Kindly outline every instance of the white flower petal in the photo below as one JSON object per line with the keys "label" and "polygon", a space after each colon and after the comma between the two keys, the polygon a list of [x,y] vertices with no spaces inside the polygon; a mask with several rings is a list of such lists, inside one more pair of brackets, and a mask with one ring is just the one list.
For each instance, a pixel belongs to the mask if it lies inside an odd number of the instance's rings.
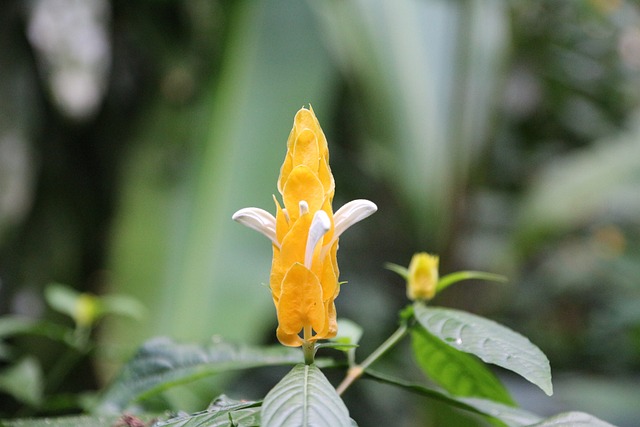
{"label": "white flower petal", "polygon": [[239,210],[233,214],[232,219],[240,223],[261,233],[271,240],[276,246],[280,247],[276,237],[276,221],[273,215],[263,209],[252,207],[244,208]]}
{"label": "white flower petal", "polygon": [[377,206],[371,201],[363,199],[358,199],[347,203],[335,212],[334,217],[334,239],[336,239],[347,229],[356,223],[368,217],[377,211]]}
{"label": "white flower petal", "polygon": [[315,213],[310,226],[308,234],[305,252],[305,261],[304,265],[310,270],[316,245],[331,228],[331,222],[326,212],[322,210],[320,210]]}

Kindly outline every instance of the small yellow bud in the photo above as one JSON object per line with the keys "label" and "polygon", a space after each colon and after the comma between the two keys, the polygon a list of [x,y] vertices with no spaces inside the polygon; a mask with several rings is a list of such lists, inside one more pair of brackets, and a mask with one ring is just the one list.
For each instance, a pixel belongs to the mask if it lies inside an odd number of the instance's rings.
{"label": "small yellow bud", "polygon": [[99,303],[97,297],[93,295],[85,293],[81,293],[76,300],[75,311],[73,317],[77,325],[84,328],[92,326],[98,316],[99,308]]}
{"label": "small yellow bud", "polygon": [[430,300],[435,296],[436,288],[439,279],[438,266],[439,258],[424,252],[415,254],[412,258],[408,269],[407,288],[407,295],[410,300]]}

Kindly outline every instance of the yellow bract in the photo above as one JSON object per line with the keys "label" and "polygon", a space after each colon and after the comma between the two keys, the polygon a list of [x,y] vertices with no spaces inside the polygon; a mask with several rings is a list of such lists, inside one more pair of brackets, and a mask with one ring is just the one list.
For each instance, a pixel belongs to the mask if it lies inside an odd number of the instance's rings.
{"label": "yellow bract", "polygon": [[[285,345],[298,346],[302,344],[299,333],[310,326],[316,334],[304,338],[311,340],[330,338],[337,333],[334,302],[339,292],[336,255],[337,241],[333,242],[333,220],[332,201],[334,193],[334,181],[329,167],[327,142],[313,111],[302,108],[296,115],[287,145],[287,152],[278,181],[278,188],[283,197],[284,209],[276,202],[276,238],[280,245],[273,244],[273,258],[270,282],[274,302],[277,310],[279,326],[277,332],[278,339]],[[319,240],[315,247],[309,249],[312,258],[307,260],[308,239],[314,216],[322,209],[330,221],[330,228]]]}
{"label": "yellow bract", "polygon": [[332,207],[335,186],[329,165],[329,153],[326,139],[312,109],[301,108],[296,114],[293,127],[288,139],[286,156],[278,177],[277,187],[282,196],[284,208],[274,196],[276,207],[275,217],[263,209],[251,207],[241,209],[233,214],[233,219],[263,234],[272,242],[273,252],[270,286],[278,318],[277,336],[281,343],[288,346],[296,346],[336,336],[337,330],[336,312],[334,302],[339,292],[337,254],[339,236],[352,225],[369,216],[377,210],[376,205],[368,200],[358,199],[345,204],[334,215]]}
{"label": "yellow bract", "polygon": [[435,296],[437,283],[439,278],[438,268],[439,258],[424,252],[415,254],[412,258],[408,269],[407,288],[407,295],[410,300],[430,300]]}

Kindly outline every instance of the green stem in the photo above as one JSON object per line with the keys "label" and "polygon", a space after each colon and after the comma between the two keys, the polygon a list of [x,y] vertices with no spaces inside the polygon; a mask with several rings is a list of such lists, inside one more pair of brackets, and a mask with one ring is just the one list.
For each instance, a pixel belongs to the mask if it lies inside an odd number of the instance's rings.
{"label": "green stem", "polygon": [[402,322],[399,328],[382,344],[373,352],[359,365],[355,365],[348,370],[347,375],[342,382],[336,389],[337,393],[340,395],[357,379],[364,373],[367,368],[393,347],[406,335],[409,329],[407,322]]}
{"label": "green stem", "polygon": [[311,326],[305,326],[303,334],[303,342],[302,346],[304,358],[304,362],[306,365],[310,365],[314,363],[315,349],[315,343],[309,340],[312,334]]}

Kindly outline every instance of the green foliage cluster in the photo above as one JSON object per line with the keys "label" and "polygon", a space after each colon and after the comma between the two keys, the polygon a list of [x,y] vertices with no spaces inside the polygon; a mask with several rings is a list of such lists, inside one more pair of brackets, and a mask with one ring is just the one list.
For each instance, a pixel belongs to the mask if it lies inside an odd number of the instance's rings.
{"label": "green foliage cluster", "polygon": [[[552,394],[551,373],[548,359],[539,349],[523,336],[493,321],[462,311],[429,306],[423,301],[417,301],[400,312],[400,328],[360,364],[356,364],[355,353],[363,331],[355,324],[348,322],[344,331],[330,343],[317,344],[317,348],[334,348],[347,354],[347,376],[337,388],[332,385],[319,367],[340,367],[340,361],[329,359],[302,363],[303,355],[300,350],[280,346],[269,348],[232,345],[219,339],[208,345],[179,344],[166,338],[157,338],[146,343],[106,390],[90,399],[85,396],[83,409],[95,415],[41,420],[0,421],[0,425],[34,427],[52,423],[61,427],[84,425],[88,423],[129,426],[150,418],[152,426],[273,426],[357,426],[340,396],[356,380],[363,375],[489,419],[495,424],[512,427],[537,426],[557,427],[579,423],[584,426],[603,427],[611,425],[585,413],[572,412],[545,419],[517,407],[507,390],[498,379],[480,360],[514,372],[540,388],[548,395]],[[166,407],[166,403],[149,403],[171,388],[228,371],[290,364],[296,364],[266,395],[262,401],[234,401],[223,395],[215,399],[206,410],[192,414],[168,415],[152,411],[157,405]],[[419,366],[434,385],[418,383],[371,370],[371,366],[410,333],[413,346],[413,355]],[[54,285],[49,293],[50,304],[76,320],[85,311],[88,298],[92,298],[92,306],[108,307],[113,298],[97,298],[79,294],[59,285]],[[0,373],[0,385],[5,385],[4,391],[32,405],[39,403],[30,396],[42,384],[38,377],[27,383],[27,368],[18,363],[10,372]],[[4,320],[4,334],[39,331],[11,318]],[[457,273],[458,281],[475,276],[492,276],[471,272]],[[87,343],[84,338],[78,344],[86,353]],[[79,329],[94,325],[76,321]],[[447,287],[455,282],[450,276],[445,276]],[[44,324],[40,329],[51,330],[53,325]],[[11,328],[11,321],[18,327]]]}
{"label": "green foliage cluster", "polygon": [[[144,307],[136,301],[128,297],[120,295],[98,296],[79,292],[60,284],[51,284],[46,288],[45,297],[49,305],[58,312],[73,319],[75,327],[44,319],[38,320],[25,317],[9,315],[0,317],[0,360],[12,362],[0,371],[0,392],[11,397],[23,407],[16,413],[26,416],[40,413],[77,411],[85,406],[83,394],[75,393],[60,393],[61,385],[70,380],[78,369],[81,362],[91,357],[95,350],[96,345],[91,338],[91,333],[101,319],[109,314],[139,318],[144,314]],[[21,338],[33,339],[57,343],[64,349],[51,366],[51,361],[36,354],[25,354],[14,342]]]}

